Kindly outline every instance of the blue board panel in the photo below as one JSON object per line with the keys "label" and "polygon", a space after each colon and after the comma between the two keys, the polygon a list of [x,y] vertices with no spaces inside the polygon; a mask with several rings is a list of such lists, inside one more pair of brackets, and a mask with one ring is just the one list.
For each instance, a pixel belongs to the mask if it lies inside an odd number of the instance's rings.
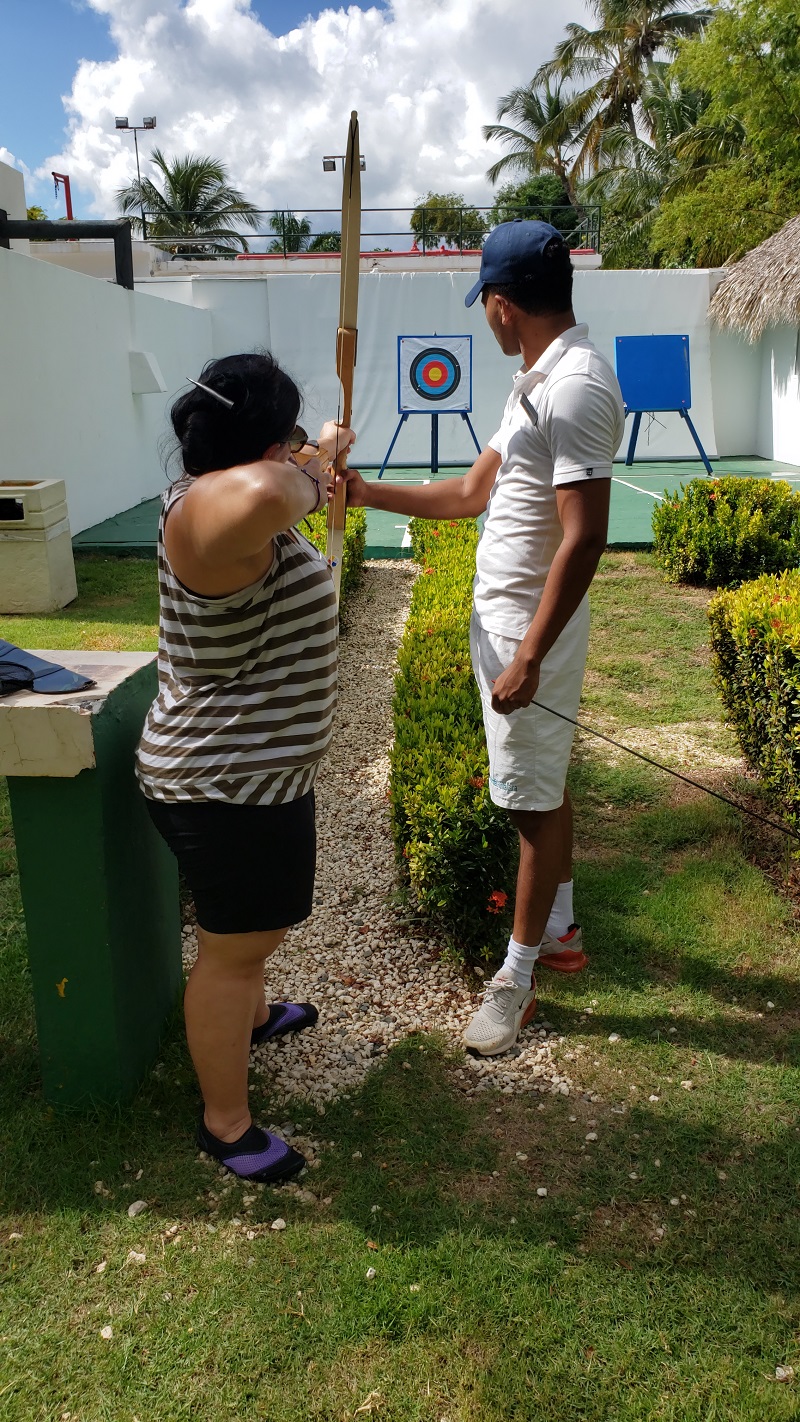
{"label": "blue board panel", "polygon": [[673,411],[691,408],[691,391],[688,335],[651,335],[647,336],[620,336],[616,338],[616,368],[626,410],[637,412]]}

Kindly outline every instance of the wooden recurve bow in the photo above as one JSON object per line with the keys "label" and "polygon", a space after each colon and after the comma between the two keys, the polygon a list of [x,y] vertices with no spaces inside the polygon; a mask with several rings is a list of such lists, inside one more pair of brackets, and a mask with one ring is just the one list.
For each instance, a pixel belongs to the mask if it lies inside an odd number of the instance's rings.
{"label": "wooden recurve bow", "polygon": [[[341,246],[340,306],[336,350],[336,366],[342,389],[341,424],[349,427],[351,423],[354,370],[356,361],[361,212],[361,196],[359,130],[357,113],[352,111],[350,121],[343,173]],[[346,510],[346,487],[341,485],[328,505],[326,557],[332,570],[337,598],[339,599]],[[339,473],[346,467],[347,451],[343,450],[334,461],[334,474]]]}

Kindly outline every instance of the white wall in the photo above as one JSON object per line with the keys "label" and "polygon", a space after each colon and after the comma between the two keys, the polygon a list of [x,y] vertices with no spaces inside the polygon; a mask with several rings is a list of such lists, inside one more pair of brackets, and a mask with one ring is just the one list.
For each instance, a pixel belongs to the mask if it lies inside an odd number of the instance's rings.
{"label": "white wall", "polygon": [[[157,443],[166,430],[165,407],[208,358],[260,346],[271,348],[302,385],[308,428],[338,411],[340,392],[334,366],[339,294],[338,271],[241,276],[164,276],[138,283],[135,292],[16,253],[0,251],[0,479],[65,478],[73,533],[157,495],[166,484]],[[761,455],[800,464],[800,387],[796,331],[771,331],[759,349],[723,332],[709,330],[706,312],[715,272],[578,272],[575,283],[576,314],[587,321],[598,347],[613,361],[615,335],[669,333],[690,335],[695,422],[709,455]],[[396,349],[398,334],[473,334],[473,424],[483,445],[497,427],[516,362],[502,357],[478,304],[468,311],[462,303],[475,273],[375,271],[362,276],[354,412],[363,463],[380,463],[397,424]],[[641,459],[695,457],[694,447],[677,415],[668,414],[639,440]],[[399,463],[425,463],[430,452],[430,421],[413,415],[403,430],[392,458]],[[469,462],[475,450],[459,417],[448,414],[440,420],[440,462]],[[154,354],[166,384],[165,393],[133,394],[128,356],[136,349]]]}
{"label": "white wall", "polygon": [[[0,479],[64,478],[73,534],[159,493],[167,483],[159,459],[158,440],[166,428],[165,404],[212,352],[209,315],[65,270],[21,254],[0,250]],[[153,353],[167,385],[167,393],[132,394],[129,356],[134,349]]]}
{"label": "white wall", "polygon": [[760,357],[760,404],[757,452],[765,457],[788,463],[800,463],[800,331],[787,325],[769,329],[756,349]]}
{"label": "white wall", "polygon": [[[27,210],[23,174],[18,170],[0,161],[0,208],[4,209],[11,220],[26,220]],[[28,254],[30,242],[26,239],[12,239],[10,249]]]}
{"label": "white wall", "polygon": [[[615,336],[657,333],[689,334],[693,398],[692,417],[708,455],[753,455],[756,445],[756,368],[749,353],[732,338],[709,330],[707,309],[715,274],[708,271],[583,271],[575,272],[575,309],[579,320],[587,320],[595,343],[613,364]],[[466,311],[463,298],[476,278],[472,272],[373,272],[361,274],[358,359],[354,399],[359,454],[364,463],[380,463],[397,424],[396,342],[398,334],[473,334],[473,423],[482,445],[497,428],[517,361],[502,357],[478,303]],[[339,272],[304,272],[263,276],[162,276],[143,283],[143,290],[202,308],[210,313],[215,356],[267,345],[294,375],[305,392],[308,425],[336,412],[340,396],[334,365],[339,293]],[[639,460],[698,457],[687,427],[677,414],[660,414],[650,428],[644,419],[637,450]],[[392,462],[425,462],[430,451],[430,420],[413,415],[402,430]],[[469,434],[457,415],[440,419],[440,460],[469,461],[475,452]]]}

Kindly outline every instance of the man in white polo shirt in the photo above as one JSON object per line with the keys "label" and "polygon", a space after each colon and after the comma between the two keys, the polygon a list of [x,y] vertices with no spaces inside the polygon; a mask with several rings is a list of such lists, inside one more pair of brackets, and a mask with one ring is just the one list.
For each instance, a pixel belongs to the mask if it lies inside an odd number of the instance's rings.
{"label": "man in white polo shirt", "polygon": [[586,963],[572,905],[572,812],[565,785],[574,727],[532,701],[573,720],[578,713],[589,633],[588,590],[606,541],[612,459],[623,437],[624,407],[614,371],[588,340],[588,327],[576,323],[572,307],[572,269],[569,250],[558,230],[543,222],[517,220],[495,228],[484,245],[479,279],[466,298],[467,307],[481,297],[488,322],[505,355],[522,357],[499,429],[466,476],[412,488],[364,482],[355,470],[347,470],[348,502],[431,519],[487,516],[478,547],[471,632],[473,667],[481,695],[490,766],[490,794],[493,802],[507,809],[519,833],[520,853],[513,932],[503,965],[488,985],[482,1004],[463,1034],[466,1046],[487,1056],[508,1050],[536,1010],[535,962],[563,972],[579,971]]}

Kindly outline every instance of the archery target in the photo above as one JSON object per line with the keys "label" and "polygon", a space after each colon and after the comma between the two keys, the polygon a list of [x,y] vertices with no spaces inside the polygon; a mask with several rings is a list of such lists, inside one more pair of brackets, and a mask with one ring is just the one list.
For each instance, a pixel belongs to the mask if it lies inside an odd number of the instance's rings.
{"label": "archery target", "polygon": [[415,337],[399,337],[398,356],[399,412],[465,412],[471,410],[471,337]]}

